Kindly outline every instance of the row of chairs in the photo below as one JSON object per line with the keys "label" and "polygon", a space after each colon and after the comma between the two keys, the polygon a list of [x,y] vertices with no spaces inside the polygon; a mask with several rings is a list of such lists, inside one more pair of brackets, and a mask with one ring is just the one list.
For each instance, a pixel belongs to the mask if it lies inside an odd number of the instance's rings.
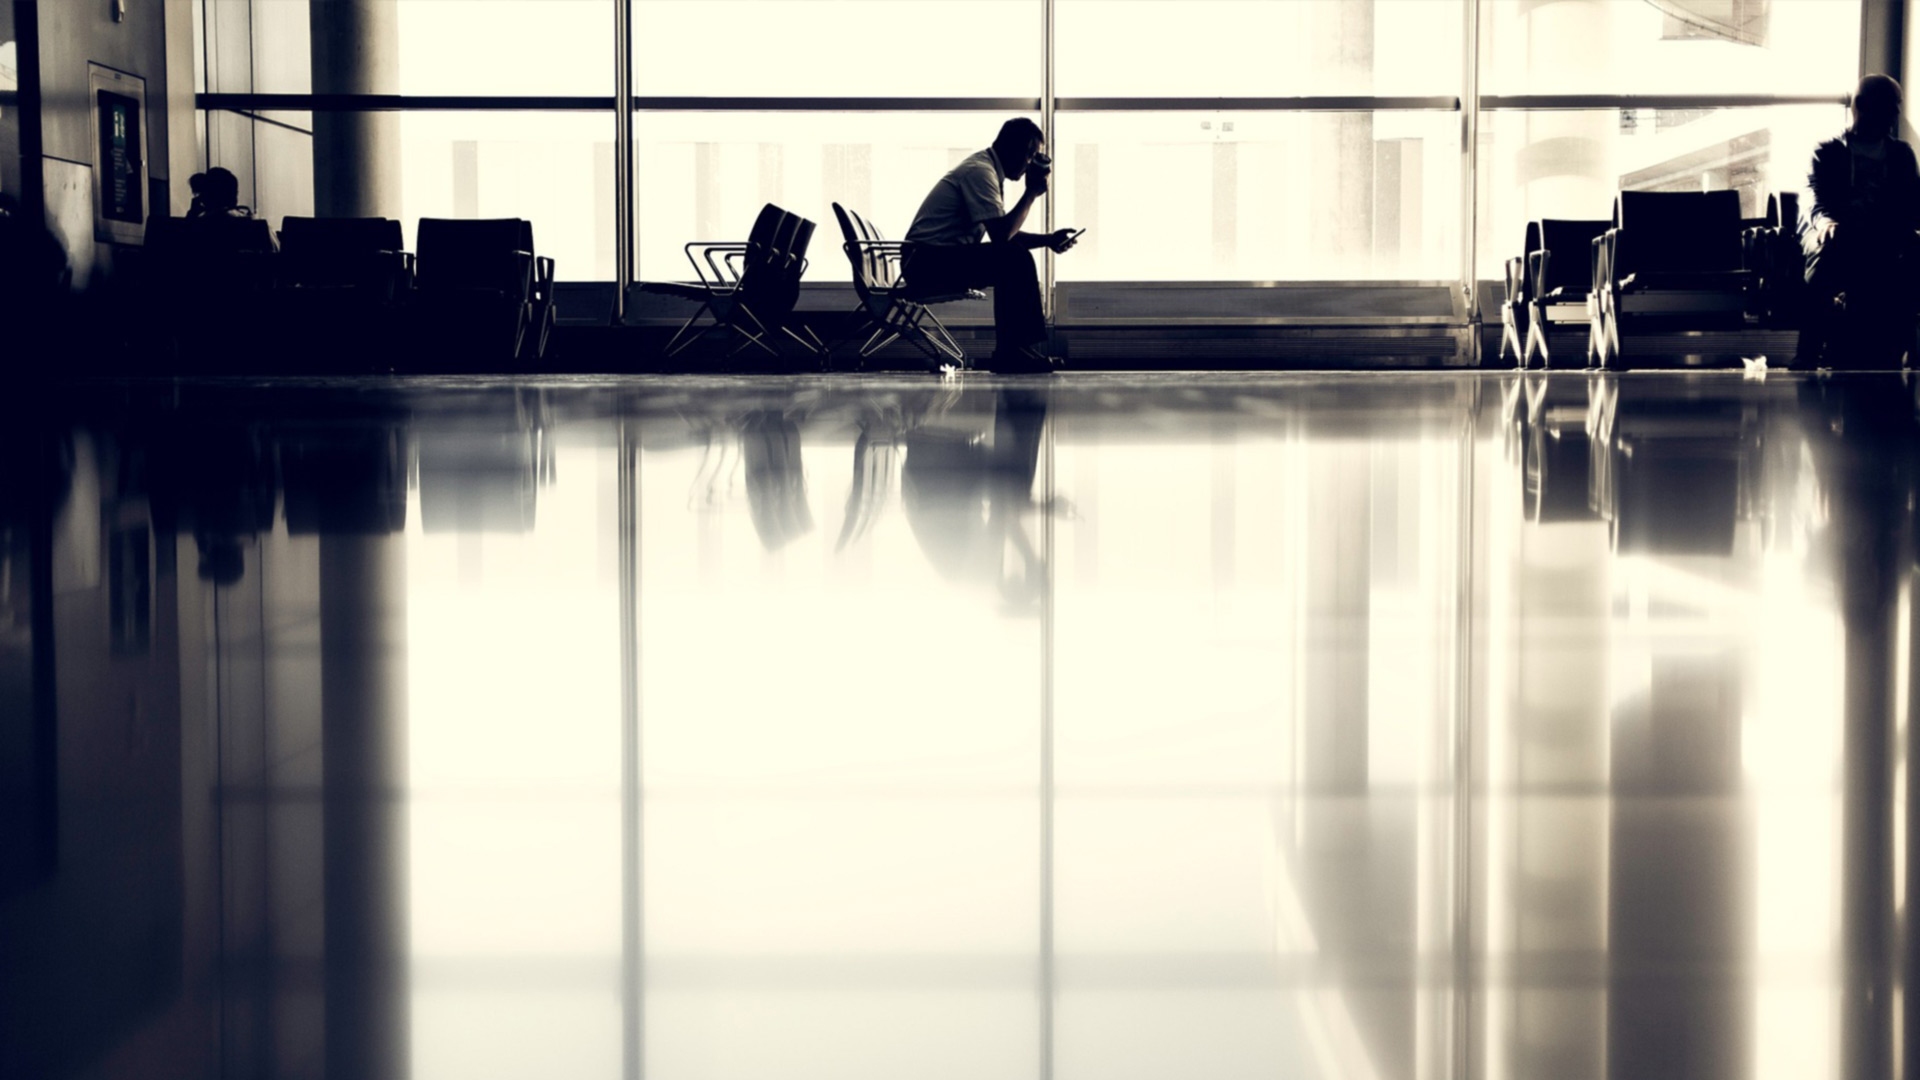
{"label": "row of chairs", "polygon": [[739,338],[729,355],[754,347],[778,358],[780,342],[797,344],[806,354],[824,361],[836,345],[864,336],[856,351],[863,362],[896,340],[904,340],[922,354],[932,367],[966,367],[968,354],[934,312],[931,305],[987,298],[982,291],[938,292],[916,289],[903,273],[903,244],[887,239],[881,229],[855,211],[834,202],[833,208],[843,239],[857,301],[849,335],[831,345],[793,317],[815,223],[772,204],[763,207],[745,241],[693,241],[683,247],[696,276],[692,282],[642,283],[642,291],[697,302],[701,305],[676,331],[665,350],[672,357],[713,331]]}
{"label": "row of chairs", "polygon": [[538,362],[544,355],[555,319],[553,300],[554,262],[535,253],[532,224],[524,219],[419,219],[415,251],[407,250],[400,222],[386,218],[286,217],[276,239],[264,220],[238,216],[195,219],[155,218],[149,222],[139,273],[141,296],[150,308],[148,324],[178,347],[194,349],[210,341],[242,346],[266,324],[300,329],[308,346],[317,350],[361,349],[370,343],[398,343],[416,357],[455,350],[461,357]]}
{"label": "row of chairs", "polygon": [[1725,331],[1753,325],[1773,329],[1796,329],[1805,315],[1805,288],[1801,272],[1797,196],[1789,192],[1769,196],[1765,217],[1742,219],[1738,192],[1623,192],[1615,201],[1611,220],[1544,219],[1528,224],[1523,254],[1506,262],[1507,297],[1503,305],[1501,357],[1524,367],[1553,365],[1553,331],[1585,329],[1585,364],[1595,367],[1618,367],[1626,358],[1628,342],[1641,331]]}

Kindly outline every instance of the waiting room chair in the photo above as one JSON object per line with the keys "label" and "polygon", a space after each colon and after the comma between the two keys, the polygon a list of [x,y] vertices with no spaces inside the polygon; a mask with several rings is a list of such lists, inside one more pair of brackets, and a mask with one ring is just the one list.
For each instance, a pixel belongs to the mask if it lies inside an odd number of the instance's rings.
{"label": "waiting room chair", "polygon": [[[769,203],[763,207],[745,241],[694,241],[683,246],[697,280],[689,283],[642,283],[645,292],[699,302],[700,306],[679,328],[666,345],[665,355],[674,356],[714,330],[735,333],[742,339],[729,355],[753,346],[778,357],[776,330],[814,356],[825,356],[826,347],[808,326],[795,329],[790,320],[799,295],[800,280],[809,264],[805,255],[816,227],[814,222]],[[705,316],[713,320],[697,332],[693,329]]]}
{"label": "waiting room chair", "polygon": [[1743,231],[1743,261],[1752,275],[1749,311],[1763,327],[1797,329],[1803,321],[1806,301],[1805,258],[1801,245],[1798,196],[1794,191],[1769,194],[1766,217]]}
{"label": "waiting room chair", "polygon": [[1528,331],[1529,278],[1527,269],[1529,257],[1540,248],[1539,222],[1528,222],[1522,254],[1505,260],[1505,299],[1501,306],[1502,333],[1499,357],[1501,361],[1512,360],[1516,367],[1526,366],[1526,342]]}
{"label": "waiting room chair", "polygon": [[494,360],[538,361],[543,354],[552,320],[553,260],[535,255],[531,224],[523,219],[421,219],[418,226],[412,318],[416,351],[431,352],[462,348]]}
{"label": "waiting room chair", "polygon": [[859,303],[854,313],[859,323],[852,336],[871,329],[858,352],[863,361],[897,339],[904,339],[924,355],[935,369],[968,367],[968,355],[934,313],[929,305],[964,300],[985,300],[985,293],[975,289],[943,293],[927,293],[914,290],[902,273],[903,244],[885,239],[881,231],[857,213],[835,202],[833,208],[845,240],[843,248],[851,264],[853,283]]}
{"label": "waiting room chair", "polygon": [[247,366],[256,362],[253,352],[280,332],[261,304],[273,289],[277,256],[271,231],[263,219],[224,216],[192,219],[156,217],[149,220],[134,276],[139,282],[140,303],[148,310],[140,323],[155,333],[160,349],[178,352],[178,361],[196,369]]}
{"label": "waiting room chair", "polygon": [[[1522,355],[1522,366],[1552,367],[1551,332],[1557,326],[1591,326],[1592,241],[1610,228],[1608,220],[1544,219],[1538,222],[1540,247],[1527,255],[1528,307],[1526,346]],[[1587,360],[1592,361],[1592,335],[1588,333]]]}
{"label": "waiting room chair", "polygon": [[1591,323],[1599,366],[1614,366],[1623,360],[1623,340],[1634,331],[1651,328],[1685,331],[1731,330],[1744,326],[1749,274],[1742,264],[1742,224],[1738,192],[1726,190],[1705,192],[1622,192],[1617,201],[1612,227],[1592,242],[1595,302]]}

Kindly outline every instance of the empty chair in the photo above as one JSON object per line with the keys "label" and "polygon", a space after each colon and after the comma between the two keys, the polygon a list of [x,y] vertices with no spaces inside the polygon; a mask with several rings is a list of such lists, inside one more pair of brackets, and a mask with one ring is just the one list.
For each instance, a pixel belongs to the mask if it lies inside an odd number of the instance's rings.
{"label": "empty chair", "polygon": [[410,287],[414,265],[413,256],[406,252],[401,224],[396,220],[384,218],[332,218],[285,217],[279,234],[281,253],[277,277],[281,287],[305,290],[351,290],[365,295],[366,300],[390,302]]}
{"label": "empty chair", "polygon": [[[814,355],[825,355],[825,346],[809,327],[792,327],[791,317],[798,299],[800,280],[807,267],[806,253],[816,226],[813,222],[769,203],[763,207],[745,241],[694,241],[683,246],[697,280],[688,283],[666,282],[641,284],[642,291],[698,302],[700,306],[679,328],[666,345],[666,356],[676,355],[715,329],[741,337],[733,352],[752,346],[778,357],[776,331]],[[712,321],[696,332],[694,327],[707,317]]]}
{"label": "empty chair", "polygon": [[1527,226],[1522,254],[1505,260],[1505,299],[1501,306],[1502,330],[1500,358],[1503,362],[1511,357],[1516,366],[1525,366],[1528,325],[1529,278],[1528,269],[1529,257],[1540,248],[1539,222],[1530,222]]}
{"label": "empty chair", "polygon": [[1621,361],[1625,336],[1643,328],[1692,331],[1737,329],[1744,325],[1748,274],[1742,264],[1742,222],[1737,191],[1704,192],[1623,192],[1617,201],[1613,227],[1593,242],[1595,303],[1592,318],[1594,347],[1602,367]]}
{"label": "empty chair", "polygon": [[897,339],[904,339],[922,353],[935,369],[967,366],[968,356],[928,305],[963,300],[985,300],[985,293],[975,289],[940,294],[915,291],[901,273],[902,243],[885,239],[884,235],[856,212],[834,202],[833,207],[845,240],[843,248],[849,259],[858,305],[854,313],[859,322],[854,334],[871,331],[858,350],[862,361]]}
{"label": "empty chair", "polygon": [[530,223],[522,219],[423,219],[419,221],[411,318],[416,356],[442,358],[438,366],[467,367],[479,363],[497,364],[518,359],[538,359],[545,342],[540,340],[551,317],[552,261],[535,256]]}
{"label": "empty chair", "polygon": [[286,339],[290,353],[306,352],[319,368],[385,368],[392,359],[382,353],[392,345],[396,307],[412,288],[413,256],[406,252],[400,222],[391,219],[286,217],[282,223],[273,307],[277,322],[296,331]]}
{"label": "empty chair", "polygon": [[[1527,337],[1522,363],[1528,367],[1536,361],[1543,367],[1552,367],[1551,332],[1555,327],[1574,326],[1587,327],[1591,320],[1592,242],[1610,228],[1608,220],[1544,219],[1538,222],[1540,248],[1527,255],[1528,299]],[[1592,354],[1591,334],[1585,352]]]}

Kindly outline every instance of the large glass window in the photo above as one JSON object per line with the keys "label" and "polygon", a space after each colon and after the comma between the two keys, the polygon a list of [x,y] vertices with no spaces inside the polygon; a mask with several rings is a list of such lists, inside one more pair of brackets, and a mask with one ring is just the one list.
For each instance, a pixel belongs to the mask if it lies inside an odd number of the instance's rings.
{"label": "large glass window", "polygon": [[888,0],[633,0],[634,86],[639,95],[838,97],[1016,96],[1038,98],[1042,88],[1041,0]]}
{"label": "large glass window", "polygon": [[1620,190],[1739,190],[1745,216],[1761,216],[1770,193],[1803,189],[1814,146],[1842,130],[1847,122],[1845,109],[1836,104],[1715,109],[1663,108],[1548,110],[1489,110],[1481,117],[1479,274],[1484,278],[1498,277],[1503,260],[1519,251],[1527,222],[1543,218],[1602,219],[1610,217],[1615,196]]}
{"label": "large glass window", "polygon": [[964,112],[717,112],[647,111],[636,116],[636,205],[640,277],[656,281],[690,275],[683,247],[690,240],[743,240],[762,204],[772,202],[814,221],[818,227],[810,253],[815,279],[844,279],[847,264],[837,254],[841,241],[831,204],[838,202],[867,218],[892,239],[903,237],[926,193],[954,163],[989,145],[1008,114]]}
{"label": "large glass window", "polygon": [[1075,250],[1055,260],[1059,280],[1296,280],[1445,279],[1458,275],[1459,117],[1451,112],[1181,112],[1062,113],[1056,123],[1055,221],[1088,230]]}
{"label": "large glass window", "polygon": [[[563,280],[685,278],[684,243],[742,236],[762,203],[775,202],[813,219],[837,245],[832,202],[859,210],[896,238],[945,168],[988,143],[1001,120],[1051,103],[1056,174],[1051,200],[1029,221],[1088,228],[1078,250],[1053,262],[1054,281],[1425,281],[1458,279],[1471,241],[1477,276],[1492,279],[1530,218],[1605,216],[1620,189],[1735,187],[1755,215],[1770,192],[1799,186],[1812,144],[1845,124],[1841,103],[1858,73],[1861,0],[655,0],[407,0],[372,32],[390,35],[400,94],[513,97],[485,112],[409,112],[403,123],[401,216],[530,215]],[[210,94],[301,93],[311,89],[311,0],[200,0],[196,58]],[[206,157],[260,183],[255,202],[277,216],[311,204],[301,133],[313,126],[307,113],[266,113],[229,100],[224,104],[279,126],[264,135],[231,118],[208,125]],[[543,98],[609,96],[616,86],[612,34],[622,1],[631,5],[634,166],[630,190],[619,191],[611,114],[562,111]],[[633,207],[633,265],[617,267],[619,198]],[[841,279],[831,246],[816,246],[814,281]],[[1478,144],[1464,148],[1465,109],[1480,112]],[[1470,65],[1483,98],[1465,101]]]}
{"label": "large glass window", "polygon": [[1458,95],[1466,5],[1414,0],[1056,0],[1056,88],[1061,95],[1124,96]]}
{"label": "large glass window", "polygon": [[399,92],[413,94],[564,95],[607,95],[613,92],[613,8],[609,0],[410,0],[392,5],[397,9],[399,54]]}
{"label": "large glass window", "polygon": [[1560,0],[1482,0],[1481,90],[1488,94],[1610,93],[1615,94],[1818,94],[1847,92],[1857,75],[1861,8],[1855,0]]}

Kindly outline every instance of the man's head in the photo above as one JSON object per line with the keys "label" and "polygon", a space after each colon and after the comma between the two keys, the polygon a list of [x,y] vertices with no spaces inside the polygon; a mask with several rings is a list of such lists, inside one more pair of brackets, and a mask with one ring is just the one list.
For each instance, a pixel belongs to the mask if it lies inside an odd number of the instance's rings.
{"label": "man's head", "polygon": [[1044,135],[1039,125],[1029,118],[1020,117],[1006,121],[992,145],[1009,179],[1017,180],[1023,177],[1034,156],[1044,148]]}
{"label": "man's head", "polygon": [[194,174],[189,181],[190,188],[209,211],[224,211],[234,208],[238,202],[238,178],[229,170],[218,166],[210,168],[205,174]]}
{"label": "man's head", "polygon": [[1889,136],[1893,133],[1898,120],[1902,99],[1902,91],[1898,82],[1885,74],[1868,74],[1861,79],[1852,100],[1853,132],[1870,139]]}

